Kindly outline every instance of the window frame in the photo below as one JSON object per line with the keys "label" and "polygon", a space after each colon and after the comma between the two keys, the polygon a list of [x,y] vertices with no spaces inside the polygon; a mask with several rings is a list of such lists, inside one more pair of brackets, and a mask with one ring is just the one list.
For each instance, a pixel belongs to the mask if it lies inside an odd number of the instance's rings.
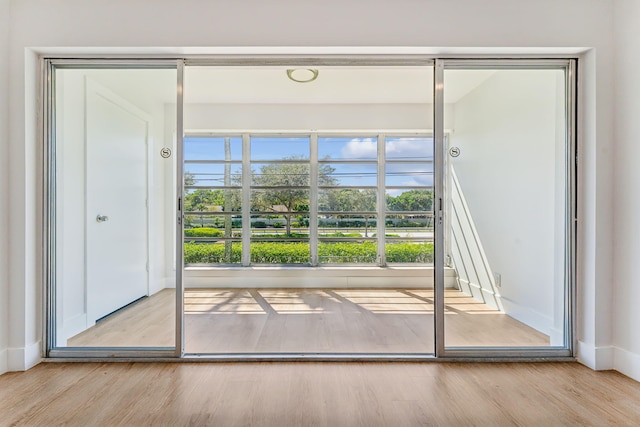
{"label": "window frame", "polygon": [[[428,140],[433,151],[434,137],[432,130],[422,131],[342,131],[338,133],[329,131],[291,132],[261,132],[241,131],[215,132],[185,132],[185,141],[197,138],[236,138],[241,137],[243,142],[242,159],[220,160],[207,159],[197,160],[184,160],[189,164],[242,164],[242,185],[222,186],[185,186],[185,189],[208,188],[236,190],[241,189],[241,212],[203,212],[185,211],[184,215],[204,215],[212,216],[241,215],[242,219],[241,238],[219,238],[218,240],[237,242],[242,242],[242,260],[238,263],[185,263],[184,268],[196,267],[214,269],[220,267],[290,267],[294,268],[341,267],[359,267],[382,268],[389,266],[386,260],[386,216],[396,214],[386,208],[386,168],[388,163],[400,165],[418,163],[429,163],[433,164],[434,160],[394,160],[386,161],[386,145],[388,139],[409,138],[416,138]],[[251,211],[252,192],[263,190],[267,187],[254,185],[252,166],[264,164],[300,164],[309,165],[310,175],[309,186],[277,186],[283,189],[303,189],[309,191],[309,211],[294,213],[307,215],[309,219],[309,238],[269,238],[268,242],[304,242],[309,244],[309,263],[292,263],[268,264],[251,262],[251,242],[268,241],[252,235],[252,225],[251,216],[272,214],[265,211]],[[320,166],[332,164],[368,165],[376,169],[375,176],[376,186],[365,186],[376,193],[376,211],[323,211],[318,208],[319,193],[324,190],[357,189],[366,188],[352,185],[319,185]],[[251,155],[252,138],[309,138],[309,158],[297,160],[273,159],[254,159]],[[376,236],[358,238],[352,237],[321,237],[320,215],[326,212],[331,215],[342,216],[371,214],[377,224],[370,229]],[[320,142],[323,138],[374,139],[376,143],[376,157],[369,159],[319,159],[318,155]],[[366,241],[374,242],[376,246],[375,262],[320,262],[319,248],[323,243],[352,242],[363,242]],[[395,267],[407,266],[412,267],[433,268],[434,263],[390,263]],[[399,186],[403,189],[423,189],[434,193],[434,182],[429,186]],[[408,238],[404,240],[426,240],[434,244],[435,235],[428,239]],[[433,204],[430,212],[418,211],[434,218],[435,215]],[[431,227],[434,228],[434,221],[430,221]],[[403,211],[398,214],[407,214]]]}

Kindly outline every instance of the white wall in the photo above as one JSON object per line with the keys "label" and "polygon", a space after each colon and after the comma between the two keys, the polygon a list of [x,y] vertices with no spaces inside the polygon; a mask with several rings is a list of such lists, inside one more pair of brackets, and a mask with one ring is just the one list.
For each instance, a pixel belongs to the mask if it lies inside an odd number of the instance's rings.
{"label": "white wall", "polygon": [[615,242],[614,261],[613,349],[614,368],[640,381],[640,311],[638,307],[640,300],[640,286],[638,286],[638,260],[640,252],[640,194],[638,190],[640,183],[640,169],[638,165],[640,158],[640,82],[638,78],[638,69],[640,69],[640,37],[638,33],[638,24],[640,20],[640,2],[633,0],[616,0],[615,5],[615,62],[616,66],[615,79],[615,90],[616,102],[614,108],[614,123],[616,148],[615,159],[616,165],[613,209],[615,216],[613,237]]}
{"label": "white wall", "polygon": [[185,130],[204,130],[219,129],[242,130],[345,130],[431,130],[433,111],[431,104],[185,104]]}
{"label": "white wall", "polygon": [[[504,311],[499,291],[491,268],[491,264],[487,258],[482,239],[479,235],[473,216],[454,168],[450,167],[447,172],[446,184],[445,225],[445,258],[456,271],[457,288],[490,306],[497,310]],[[487,234],[485,229],[483,234]]]}
{"label": "white wall", "polygon": [[57,145],[56,149],[58,166],[56,173],[57,190],[56,195],[58,200],[56,216],[58,220],[56,247],[57,263],[57,282],[65,285],[58,288],[57,299],[59,303],[56,313],[57,323],[60,327],[58,331],[58,345],[66,345],[67,338],[87,329],[85,279],[85,218],[86,214],[85,199],[86,190],[85,181],[85,91],[84,76],[75,70],[65,70],[57,75],[56,117]]}
{"label": "white wall", "polygon": [[[610,278],[612,273],[611,232],[611,190],[612,82],[612,6],[609,0],[542,0],[534,2],[495,0],[480,2],[473,0],[419,2],[412,0],[379,0],[304,2],[285,0],[266,2],[259,0],[210,2],[161,0],[153,2],[125,0],[68,1],[22,0],[11,2],[10,86],[8,103],[11,107],[9,157],[11,186],[9,211],[11,248],[9,278],[12,284],[10,299],[10,346],[15,356],[10,359],[10,370],[26,369],[38,361],[36,350],[40,347],[41,282],[37,254],[41,243],[36,234],[39,225],[38,184],[41,176],[38,159],[36,52],[74,53],[125,52],[178,54],[182,52],[221,53],[377,53],[410,52],[437,53],[531,53],[584,52],[582,126],[581,226],[579,325],[580,357],[589,366],[611,367],[599,360],[598,347],[611,344]],[[277,46],[296,46],[281,49]]]}
{"label": "white wall", "polygon": [[[483,292],[473,292],[478,297],[491,301],[496,290],[506,313],[553,338],[552,345],[562,345],[562,334],[554,333],[555,315],[554,310],[556,293],[562,298],[563,276],[556,282],[556,269],[564,264],[564,258],[555,256],[564,248],[564,241],[556,242],[555,233],[563,234],[563,217],[556,212],[563,212],[563,199],[557,207],[555,201],[557,188],[564,189],[564,175],[556,176],[557,153],[561,164],[564,159],[564,151],[557,152],[557,145],[564,146],[563,134],[557,141],[557,130],[565,121],[563,110],[557,111],[558,83],[563,89],[562,70],[502,70],[496,72],[484,82],[456,103],[453,108],[454,122],[449,144],[460,149],[460,157],[449,158],[467,202],[469,211],[492,271],[501,275],[501,288],[492,287],[490,271],[488,280],[472,280],[471,287],[480,288]],[[560,100],[565,98],[560,90]]]}
{"label": "white wall", "polygon": [[[8,262],[8,254],[9,246],[8,235],[9,231],[8,226],[8,156],[0,156],[0,374],[7,372],[7,356],[9,325],[9,313]],[[8,64],[9,48],[9,0],[0,0],[0,152],[8,153],[8,136],[9,130],[8,105],[8,88],[9,78],[8,74],[9,68]]]}
{"label": "white wall", "polygon": [[[260,288],[333,288],[337,289],[368,288],[410,288],[433,289],[434,281],[433,268],[394,268],[374,269],[358,267],[349,268],[341,267],[323,267],[315,269],[275,269],[267,267],[238,268],[234,267],[213,269],[204,267],[191,267],[184,270],[184,282],[185,288],[208,288],[213,287],[246,288],[248,280],[254,286]],[[452,289],[456,287],[456,278],[454,269],[445,269],[445,287]]]}

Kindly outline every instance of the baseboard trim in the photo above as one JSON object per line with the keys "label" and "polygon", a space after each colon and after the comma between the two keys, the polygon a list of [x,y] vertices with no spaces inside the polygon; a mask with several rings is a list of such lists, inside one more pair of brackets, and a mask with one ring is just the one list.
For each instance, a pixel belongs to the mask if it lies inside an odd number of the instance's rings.
{"label": "baseboard trim", "polygon": [[579,341],[577,347],[577,361],[590,368],[596,370],[609,370],[614,369],[614,347],[608,346],[597,347],[591,344]]}
{"label": "baseboard trim", "polygon": [[551,337],[553,323],[553,319],[537,311],[508,299],[502,296],[501,301],[505,313],[517,320],[533,328],[542,333]]}
{"label": "baseboard trim", "polygon": [[5,349],[0,351],[0,375],[4,374],[4,373],[8,372],[8,360],[7,349]]}
{"label": "baseboard trim", "polygon": [[550,342],[551,346],[563,346],[564,344],[564,330],[562,329],[554,328],[552,327],[549,334],[550,338]]}
{"label": "baseboard trim", "polygon": [[87,317],[86,313],[82,313],[77,315],[63,321],[62,331],[59,332],[58,337],[58,341],[57,345],[61,347],[65,347],[69,338],[74,336],[82,332],[88,328],[87,321]]}
{"label": "baseboard trim", "polygon": [[483,288],[481,285],[462,278],[457,279],[460,283],[460,287],[463,291],[467,292],[475,298],[481,301],[493,308],[502,311],[503,309],[500,298],[496,293],[489,289]]}
{"label": "baseboard trim", "polygon": [[640,355],[618,347],[613,347],[614,359],[614,369],[623,374],[637,381],[640,381]]}
{"label": "baseboard trim", "polygon": [[166,277],[162,279],[162,283],[163,289],[170,288],[175,288],[176,286],[176,280],[175,276],[171,277]]}
{"label": "baseboard trim", "polygon": [[11,348],[7,349],[7,371],[25,371],[41,362],[42,358],[41,353],[41,342],[38,341],[25,347],[17,348]]}

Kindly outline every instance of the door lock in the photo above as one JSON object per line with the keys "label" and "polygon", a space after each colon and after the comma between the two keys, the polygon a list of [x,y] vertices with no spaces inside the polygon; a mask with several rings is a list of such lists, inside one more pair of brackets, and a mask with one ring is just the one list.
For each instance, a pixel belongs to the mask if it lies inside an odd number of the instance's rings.
{"label": "door lock", "polygon": [[104,215],[97,215],[96,220],[99,223],[108,221],[108,216]]}

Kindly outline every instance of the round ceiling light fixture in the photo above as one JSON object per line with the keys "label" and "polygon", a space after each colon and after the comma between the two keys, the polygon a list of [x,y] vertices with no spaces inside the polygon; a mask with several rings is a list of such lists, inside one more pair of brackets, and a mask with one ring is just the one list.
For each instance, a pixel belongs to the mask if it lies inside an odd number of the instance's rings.
{"label": "round ceiling light fixture", "polygon": [[296,69],[287,69],[286,72],[289,79],[295,82],[300,83],[308,83],[313,81],[317,79],[319,72],[317,69],[307,69],[300,68]]}

